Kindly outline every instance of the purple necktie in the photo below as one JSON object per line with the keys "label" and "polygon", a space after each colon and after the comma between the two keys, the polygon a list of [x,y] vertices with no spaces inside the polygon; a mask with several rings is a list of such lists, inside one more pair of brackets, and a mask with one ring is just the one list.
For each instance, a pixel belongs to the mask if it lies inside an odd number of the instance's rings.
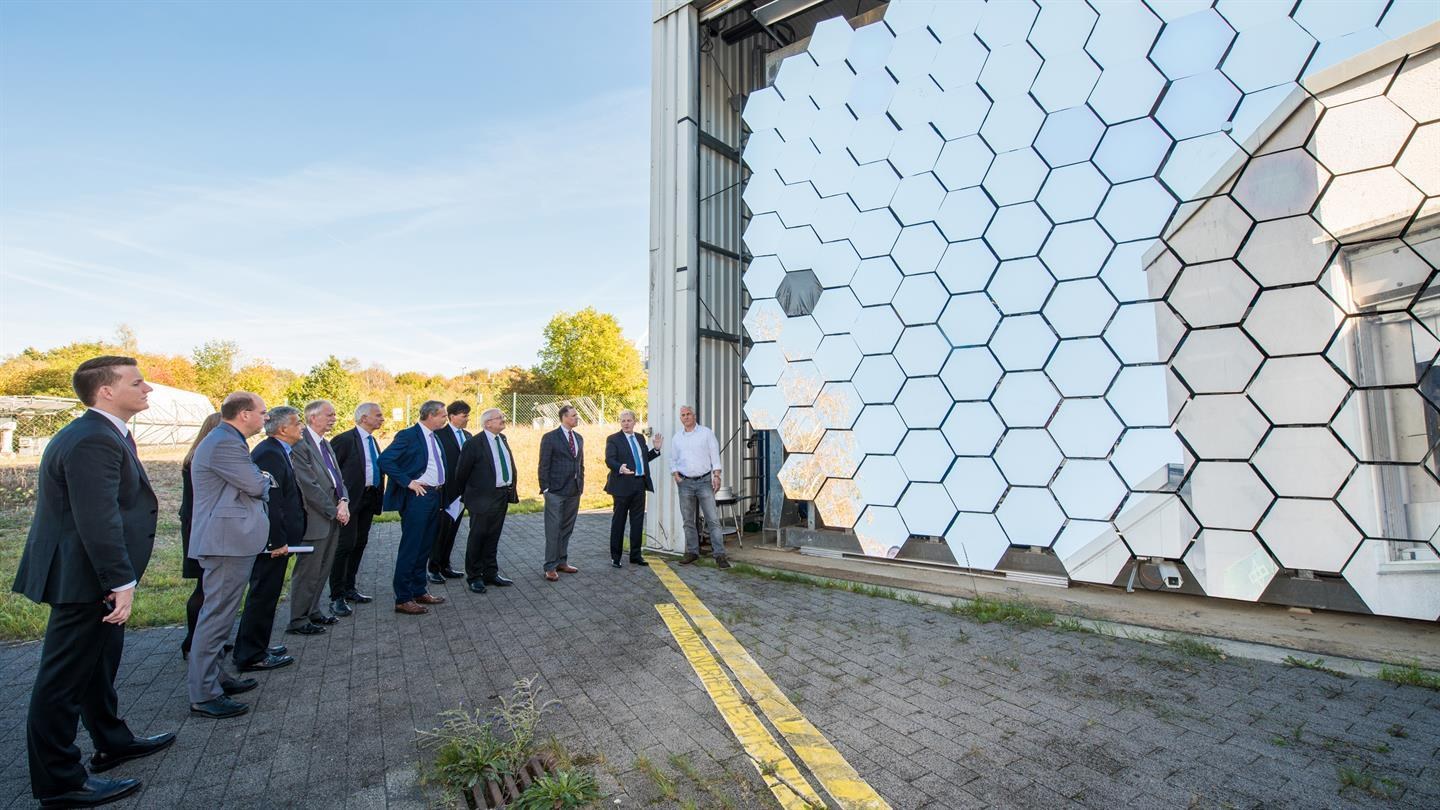
{"label": "purple necktie", "polygon": [[343,497],[341,486],[341,477],[328,443],[324,438],[319,439],[319,445],[324,463],[331,476],[334,483],[334,490],[337,500]]}
{"label": "purple necktie", "polygon": [[433,432],[427,432],[429,440],[434,452],[437,464],[438,485],[443,485],[445,482],[444,459]]}

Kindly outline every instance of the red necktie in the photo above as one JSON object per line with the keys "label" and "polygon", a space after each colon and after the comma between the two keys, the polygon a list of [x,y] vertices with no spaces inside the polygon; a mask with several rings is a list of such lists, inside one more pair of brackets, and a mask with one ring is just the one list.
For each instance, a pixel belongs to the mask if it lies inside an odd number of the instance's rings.
{"label": "red necktie", "polygon": [[567,436],[569,440],[569,448],[573,457],[577,455],[577,448],[573,432],[567,431]]}

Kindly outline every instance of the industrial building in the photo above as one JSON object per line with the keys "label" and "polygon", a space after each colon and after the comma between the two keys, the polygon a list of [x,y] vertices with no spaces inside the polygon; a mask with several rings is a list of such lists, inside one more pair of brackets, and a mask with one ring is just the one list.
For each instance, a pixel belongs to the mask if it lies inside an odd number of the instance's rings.
{"label": "industrial building", "polygon": [[[680,404],[692,404],[722,442],[726,486],[785,545],[888,565],[937,566],[1060,584],[1082,582],[1431,620],[1440,619],[1440,280],[1440,6],[1432,2],[995,0],[991,2],[654,0],[653,41],[650,381],[652,422],[666,427]],[[662,486],[647,518],[651,542],[674,551],[683,546],[676,493]]]}

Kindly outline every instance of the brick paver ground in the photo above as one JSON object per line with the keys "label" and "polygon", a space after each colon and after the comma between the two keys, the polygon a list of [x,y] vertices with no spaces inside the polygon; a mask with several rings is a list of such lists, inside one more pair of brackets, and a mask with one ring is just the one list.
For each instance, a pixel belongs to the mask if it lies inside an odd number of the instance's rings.
{"label": "brick paver ground", "polygon": [[[1440,692],[1239,660],[1211,661],[1128,639],[970,621],[929,607],[692,567],[681,575],[808,717],[895,808],[1222,807],[1440,807]],[[538,576],[543,540],[539,515],[512,516],[502,543],[501,567],[518,585],[474,596],[455,584],[435,589],[452,599],[428,617],[401,617],[390,611],[388,582],[399,525],[377,525],[360,582],[379,599],[319,638],[277,635],[299,659],[298,665],[260,676],[262,688],[241,697],[255,707],[246,717],[220,722],[189,717],[178,645],[183,628],[131,633],[120,677],[121,709],[137,734],[178,729],[180,741],[163,754],[120,767],[114,774],[144,778],[145,792],[120,807],[423,807],[415,729],[431,727],[445,708],[492,704],[517,678],[538,675],[546,696],[560,701],[541,727],[576,753],[593,757],[608,806],[766,807],[773,802],[652,607],[670,597],[654,575],[641,568],[609,569],[605,515],[582,515],[570,558],[583,572],[550,585]],[[23,721],[40,645],[0,648],[0,803],[32,807],[25,764]]]}

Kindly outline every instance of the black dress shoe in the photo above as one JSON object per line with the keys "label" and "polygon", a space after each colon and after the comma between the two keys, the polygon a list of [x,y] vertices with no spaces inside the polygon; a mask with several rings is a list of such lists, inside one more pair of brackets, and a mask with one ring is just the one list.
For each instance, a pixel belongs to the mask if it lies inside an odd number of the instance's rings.
{"label": "black dress shoe", "polygon": [[347,617],[353,614],[353,610],[343,598],[337,599],[331,601],[330,605],[333,615],[341,617]]}
{"label": "black dress shoe", "polygon": [[617,569],[622,568],[621,560],[617,559],[613,559],[611,563],[612,567]]}
{"label": "black dress shoe", "polygon": [[241,665],[237,668],[242,672],[268,671],[284,667],[294,663],[295,659],[291,656],[267,654],[267,656],[251,663]]}
{"label": "black dress shoe", "polygon": [[513,580],[498,574],[493,577],[485,580],[486,584],[501,587],[511,586],[513,584]]}
{"label": "black dress shoe", "polygon": [[481,594],[486,593],[487,589],[485,583],[479,580],[473,580],[468,583],[468,588],[472,593]]}
{"label": "black dress shoe", "polygon": [[267,654],[278,656],[284,655],[288,652],[288,648],[284,645],[274,645],[266,648]]}
{"label": "black dress shoe", "polygon": [[631,564],[641,566],[648,567],[649,563],[643,558],[636,558],[632,557],[630,560]]}
{"label": "black dress shoe", "polygon": [[327,629],[313,623],[306,623],[308,624],[295,628],[290,628],[285,631],[287,634],[310,635],[316,635],[325,633]]}
{"label": "black dress shoe", "polygon": [[437,572],[431,571],[427,573],[427,581],[432,584],[444,584],[446,581],[445,577]]}
{"label": "black dress shoe", "polygon": [[249,711],[249,705],[235,701],[223,695],[202,703],[192,703],[190,708],[191,714],[217,719],[222,719],[242,715]]}
{"label": "black dress shoe", "polygon": [[230,679],[222,678],[221,685],[224,694],[228,696],[244,693],[256,688],[259,682],[253,678]]}
{"label": "black dress shoe", "polygon": [[440,570],[442,576],[447,579],[453,579],[464,578],[466,574],[449,567]]}
{"label": "black dress shoe", "polygon": [[104,772],[124,762],[144,757],[162,750],[174,743],[176,736],[172,731],[148,737],[138,737],[128,746],[109,752],[97,751],[89,761],[89,771],[96,773]]}
{"label": "black dress shoe", "polygon": [[141,786],[140,780],[132,778],[113,780],[100,777],[88,776],[81,787],[65,793],[39,799],[41,807],[91,807],[111,803],[131,794]]}
{"label": "black dress shoe", "polygon": [[356,590],[351,590],[346,595],[347,600],[354,603],[364,604],[374,602],[373,597],[364,594]]}
{"label": "black dress shoe", "polygon": [[317,625],[333,625],[338,623],[339,619],[333,616],[328,616],[318,614],[309,616],[310,623]]}

